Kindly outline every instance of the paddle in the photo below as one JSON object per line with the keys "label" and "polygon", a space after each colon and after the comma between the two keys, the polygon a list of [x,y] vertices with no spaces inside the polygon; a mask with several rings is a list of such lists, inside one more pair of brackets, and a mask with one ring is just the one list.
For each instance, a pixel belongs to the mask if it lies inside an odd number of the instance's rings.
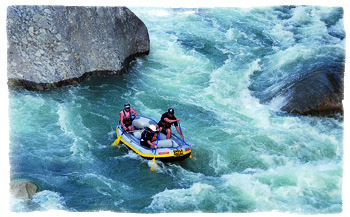
{"label": "paddle", "polygon": [[[178,125],[180,129],[181,135],[183,135],[180,124],[178,121]],[[185,141],[183,137],[183,142],[187,145],[188,145]]]}
{"label": "paddle", "polygon": [[[158,134],[157,143],[156,141],[156,146],[158,146],[158,142],[160,137],[160,133],[161,133],[159,130]],[[153,158],[152,162],[155,162],[155,159],[157,148],[155,148],[154,158]]]}
{"label": "paddle", "polygon": [[[150,165],[150,169],[151,171],[155,171],[158,170],[158,167],[155,161],[155,159],[157,148],[155,148],[154,157],[152,161],[153,164],[152,165],[148,164]],[[157,143],[156,141],[156,146],[158,146],[158,143],[160,135],[161,132],[159,130],[158,134]]]}
{"label": "paddle", "polygon": [[124,130],[121,135],[117,137],[117,138],[112,144],[112,146],[118,146],[118,145],[120,141],[122,136],[127,130]]}
{"label": "paddle", "polygon": [[[181,129],[180,122],[178,122],[178,125],[180,129],[181,135],[183,136],[182,130]],[[183,137],[183,140],[184,144],[188,145],[189,146],[185,141]],[[188,156],[191,158],[192,158],[192,155]]]}
{"label": "paddle", "polygon": [[[118,137],[117,138],[111,145],[114,146],[118,146],[118,145],[120,141],[122,136],[127,130],[124,130],[120,136]],[[133,114],[132,115],[133,116],[132,121],[137,117]]]}

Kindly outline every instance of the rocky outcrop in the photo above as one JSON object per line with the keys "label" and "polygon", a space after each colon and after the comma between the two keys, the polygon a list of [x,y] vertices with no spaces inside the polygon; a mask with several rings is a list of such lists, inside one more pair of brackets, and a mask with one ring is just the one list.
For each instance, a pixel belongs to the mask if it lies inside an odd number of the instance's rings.
{"label": "rocky outcrop", "polygon": [[10,191],[12,195],[18,198],[25,199],[32,199],[33,195],[38,192],[38,186],[37,186],[29,181],[23,180],[14,180],[16,181],[11,181],[10,186]]}
{"label": "rocky outcrop", "polygon": [[292,84],[284,93],[287,99],[286,104],[280,109],[290,113],[295,113],[303,115],[322,116],[332,116],[336,114],[340,114],[343,115],[343,106],[342,101],[344,97],[344,67],[328,67],[312,72],[310,76],[306,77],[299,81]]}
{"label": "rocky outcrop", "polygon": [[76,7],[54,6],[10,6],[7,10],[8,65],[8,82],[9,86],[21,85],[28,89],[40,90],[55,86],[59,86],[79,82],[92,74],[118,74],[126,71],[130,61],[137,56],[149,53],[150,45],[148,30],[142,21],[126,7]]}

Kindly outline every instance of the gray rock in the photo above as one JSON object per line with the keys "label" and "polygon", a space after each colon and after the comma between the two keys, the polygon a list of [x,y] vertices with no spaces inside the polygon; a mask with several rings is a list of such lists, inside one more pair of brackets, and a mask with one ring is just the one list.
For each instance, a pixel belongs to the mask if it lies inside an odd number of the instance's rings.
{"label": "gray rock", "polygon": [[295,113],[303,115],[322,116],[332,116],[336,114],[340,114],[343,115],[343,106],[342,101],[344,97],[344,67],[333,67],[335,68],[327,67],[329,68],[320,69],[299,81],[292,84],[283,95],[288,96],[288,102],[280,109],[291,113]]}
{"label": "gray rock", "polygon": [[25,199],[32,199],[33,195],[38,192],[38,186],[37,186],[31,182],[24,180],[15,180],[10,182],[10,191],[12,195],[18,198]]}
{"label": "gray rock", "polygon": [[76,7],[54,6],[10,6],[7,10],[8,67],[8,86],[22,86],[29,89],[44,89],[78,82],[92,74],[115,74],[127,72],[127,68],[131,60],[140,55],[149,54],[150,44],[148,30],[142,21],[126,7]]}

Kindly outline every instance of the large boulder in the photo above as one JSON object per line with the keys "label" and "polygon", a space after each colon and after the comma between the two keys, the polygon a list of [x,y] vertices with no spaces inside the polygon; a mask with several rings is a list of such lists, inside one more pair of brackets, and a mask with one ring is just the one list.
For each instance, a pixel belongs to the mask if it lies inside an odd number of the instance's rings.
{"label": "large boulder", "polygon": [[287,99],[286,104],[280,109],[291,113],[295,113],[303,115],[322,116],[331,116],[337,114],[343,115],[343,106],[342,101],[344,97],[344,67],[337,67],[335,68],[328,68],[320,69],[314,72],[310,73],[311,75],[303,78],[303,79],[294,83],[289,87],[286,90],[283,95],[285,95]]}
{"label": "large boulder", "polygon": [[142,21],[126,7],[76,7],[54,6],[10,6],[7,10],[8,65],[8,85],[19,85],[29,89],[43,89],[53,86],[61,86],[66,84],[78,82],[91,74],[98,73],[118,74],[126,71],[130,61],[137,56],[149,53],[150,45],[148,30]]}
{"label": "large boulder", "polygon": [[37,186],[31,182],[26,180],[15,180],[10,182],[10,191],[12,195],[18,198],[25,199],[32,199],[33,195],[38,192],[38,186]]}

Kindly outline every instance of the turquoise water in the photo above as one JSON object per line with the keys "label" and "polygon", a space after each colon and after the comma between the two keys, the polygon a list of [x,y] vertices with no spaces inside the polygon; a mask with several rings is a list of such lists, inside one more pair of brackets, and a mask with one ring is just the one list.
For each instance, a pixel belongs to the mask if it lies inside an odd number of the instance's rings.
{"label": "turquoise water", "polygon": [[[24,90],[9,90],[10,160],[12,179],[29,179],[40,186],[40,192],[28,203],[11,197],[11,210],[17,212],[42,211],[52,209],[75,211],[105,211],[143,213],[176,212],[266,212],[274,210],[301,214],[342,213],[343,137],[343,121],[339,118],[305,117],[285,114],[279,110],[286,100],[277,94],[285,85],[307,75],[307,70],[317,63],[326,67],[344,63],[345,53],[345,35],[343,23],[343,11],[339,8],[315,7],[268,7],[247,9],[231,8],[195,9],[131,8],[134,13],[144,21],[150,33],[151,49],[150,55],[140,58],[130,64],[129,74],[104,77],[92,77],[78,85],[40,92],[31,92]],[[151,162],[140,157],[122,145],[115,147],[109,146],[116,139],[115,128],[119,119],[118,114],[127,101],[137,112],[157,120],[170,107],[174,107],[176,117],[181,118],[181,126],[187,143],[191,144],[193,157],[177,163],[157,163],[159,167],[155,172],[150,170]]]}

